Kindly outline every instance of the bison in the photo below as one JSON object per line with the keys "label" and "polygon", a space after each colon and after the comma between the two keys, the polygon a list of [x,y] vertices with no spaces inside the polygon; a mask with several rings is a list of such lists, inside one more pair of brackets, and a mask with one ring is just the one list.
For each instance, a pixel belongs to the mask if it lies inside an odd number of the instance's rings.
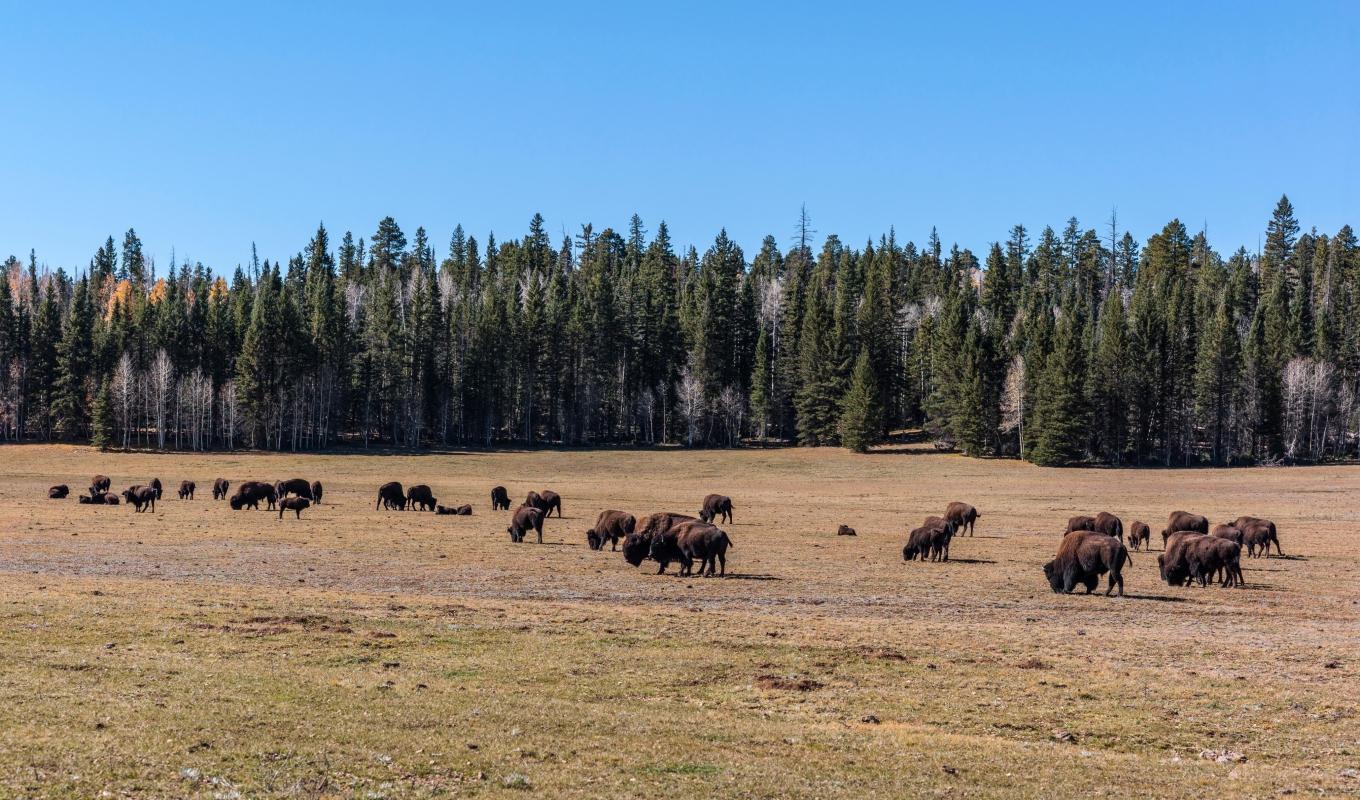
{"label": "bison", "polygon": [[542,511],[545,518],[550,515],[555,508],[560,519],[562,515],[562,503],[560,495],[550,490],[544,490],[542,493],[530,491],[527,496],[524,505],[535,507]]}
{"label": "bison", "polygon": [[407,510],[414,510],[418,505],[422,511],[434,511],[437,505],[437,499],[433,496],[431,488],[427,485],[419,484],[410,487],[407,492]]}
{"label": "bison", "polygon": [[491,491],[491,502],[493,511],[500,510],[510,510],[510,501],[508,493],[504,486],[496,486]]}
{"label": "bison", "polygon": [[183,480],[180,485],[178,492],[179,499],[184,500],[193,500],[196,487],[196,483],[191,480]]}
{"label": "bison", "polygon": [[48,494],[49,499],[65,499],[69,494],[69,487],[63,484],[50,487]]}
{"label": "bison", "polygon": [[931,540],[935,530],[930,527],[921,526],[911,531],[902,552],[904,562],[918,559],[926,561],[931,551]]}
{"label": "bison", "polygon": [[1205,534],[1209,534],[1209,523],[1206,517],[1183,511],[1173,511],[1169,516],[1167,526],[1162,533],[1164,547],[1171,534],[1181,531],[1194,531]]}
{"label": "bison", "polygon": [[1197,531],[1177,531],[1164,538],[1164,552],[1158,556],[1159,576],[1169,585],[1184,585],[1190,578],[1188,564],[1182,552],[1187,542],[1207,535]]}
{"label": "bison", "polygon": [[[667,532],[680,523],[695,519],[691,516],[672,512],[661,512],[648,515],[637,521],[634,533],[627,535],[624,540],[622,550],[626,561],[634,567],[640,566],[643,560],[649,557],[651,545],[654,538]],[[664,571],[664,565],[658,572]]]}
{"label": "bison", "polygon": [[1091,531],[1095,531],[1095,517],[1087,515],[1070,516],[1064,535],[1078,530]]}
{"label": "bison", "polygon": [[857,536],[855,529],[845,524],[840,524],[837,530],[837,536]]}
{"label": "bison", "polygon": [[96,475],[92,478],[91,487],[91,496],[108,492],[111,485],[111,480],[108,476],[102,475]]}
{"label": "bison", "polygon": [[111,492],[105,492],[99,495],[104,505],[108,505],[113,506],[120,505],[120,499],[118,495]]}
{"label": "bison", "polygon": [[1210,536],[1217,538],[1233,541],[1240,545],[1245,544],[1244,535],[1241,529],[1229,524],[1216,524],[1211,531]]}
{"label": "bison", "polygon": [[436,515],[472,515],[472,506],[465,504],[457,507],[448,507],[441,505],[436,505],[435,512]]}
{"label": "bison", "polygon": [[511,524],[507,529],[512,542],[523,542],[526,534],[531,529],[536,531],[538,543],[542,544],[542,528],[544,516],[543,511],[536,507],[528,505],[523,505],[514,512]]}
{"label": "bison", "polygon": [[1145,547],[1150,547],[1150,528],[1146,523],[1136,520],[1130,524],[1128,544],[1130,548],[1134,550],[1139,550]]}
{"label": "bison", "polygon": [[301,511],[311,506],[311,502],[307,497],[299,496],[289,496],[278,499],[278,507],[279,519],[282,520],[285,510],[293,510],[295,513],[295,518],[300,519]]}
{"label": "bison", "polygon": [[134,486],[127,489],[122,493],[122,497],[135,508],[135,512],[140,513],[148,508],[154,513],[155,507],[155,502],[158,496],[156,488],[152,486]]}
{"label": "bison", "polygon": [[966,527],[969,536],[973,535],[975,521],[981,516],[973,505],[955,501],[948,504],[944,518],[954,523],[956,529],[961,536]]}
{"label": "bison", "polygon": [[1275,523],[1269,520],[1247,516],[1241,516],[1232,524],[1243,531],[1245,541],[1250,557],[1256,557],[1256,551],[1259,546],[1263,557],[1269,555],[1270,544],[1274,543],[1278,555],[1283,556],[1279,542]]}
{"label": "bison", "polygon": [[699,517],[704,522],[711,522],[716,518],[725,523],[732,523],[733,504],[730,497],[717,494],[711,494],[704,497]]}
{"label": "bison", "polygon": [[78,504],[92,504],[95,502],[90,496],[82,494],[77,497]]}
{"label": "bison", "polygon": [[392,481],[384,484],[379,488],[375,510],[382,506],[389,510],[402,510],[406,508],[407,499],[401,482]]}
{"label": "bison", "polygon": [[237,488],[236,492],[229,500],[230,507],[235,511],[247,507],[258,510],[260,501],[267,501],[267,510],[274,510],[277,499],[277,495],[273,485],[263,481],[244,481]]}
{"label": "bison", "polygon": [[155,496],[157,500],[161,499],[163,491],[162,483],[159,478],[152,477],[147,485],[155,491]]}
{"label": "bison", "polygon": [[930,556],[932,561],[949,561],[950,542],[957,529],[953,521],[937,516],[929,516],[923,522],[922,526],[932,530],[930,549]]}
{"label": "bison", "polygon": [[635,517],[625,512],[613,510],[605,510],[600,513],[594,526],[586,532],[587,542],[591,550],[602,550],[603,544],[608,540],[611,544],[611,551],[617,550],[618,542],[634,532],[636,523]]}
{"label": "bison", "polygon": [[214,500],[218,500],[225,499],[229,493],[230,482],[224,478],[216,478],[213,484],[213,496]]}
{"label": "bison", "polygon": [[1168,551],[1158,560],[1164,580],[1170,585],[1177,586],[1196,581],[1202,586],[1206,586],[1217,575],[1222,574],[1221,585],[1227,587],[1244,585],[1240,564],[1241,545],[1229,539],[1192,532],[1178,532],[1170,537]]}
{"label": "bison", "polygon": [[274,489],[278,497],[281,499],[289,495],[293,495],[311,500],[313,497],[311,489],[312,484],[305,479],[299,478],[284,480],[277,481],[274,485]]}
{"label": "bison", "polygon": [[323,487],[320,481],[313,481],[310,486],[313,504],[320,506],[323,494]]}
{"label": "bison", "polygon": [[681,574],[690,575],[692,564],[697,560],[700,564],[699,577],[714,575],[716,565],[718,577],[725,577],[725,553],[732,543],[727,533],[711,524],[698,521],[688,521],[677,525],[674,529],[677,544],[681,553],[686,557],[687,562]]}
{"label": "bison", "polygon": [[1120,597],[1125,593],[1122,569],[1126,563],[1131,565],[1132,561],[1124,544],[1116,538],[1094,531],[1077,530],[1065,535],[1054,559],[1044,564],[1044,571],[1053,593],[1072,593],[1078,585],[1085,585],[1087,594],[1092,593],[1098,585],[1100,576],[1109,573],[1106,596],[1117,590]]}
{"label": "bison", "polygon": [[1097,514],[1095,518],[1095,526],[1092,530],[1114,537],[1122,542],[1124,538],[1124,532],[1122,520],[1116,516],[1107,512],[1102,511]]}

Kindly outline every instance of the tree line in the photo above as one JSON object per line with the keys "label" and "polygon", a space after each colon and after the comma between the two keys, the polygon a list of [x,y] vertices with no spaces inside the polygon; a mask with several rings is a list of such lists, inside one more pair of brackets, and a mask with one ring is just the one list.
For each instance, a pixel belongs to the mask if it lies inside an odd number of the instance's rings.
{"label": "tree line", "polygon": [[1332,235],[1302,230],[1285,196],[1267,223],[1263,250],[1222,255],[1175,219],[1141,245],[1112,218],[1100,232],[1072,220],[1034,236],[1019,224],[981,256],[955,245],[946,252],[934,231],[924,246],[899,242],[892,230],[856,249],[830,234],[818,244],[805,212],[786,251],[769,235],[751,258],[723,230],[704,251],[676,247],[664,222],[651,234],[636,215],[623,232],[586,225],[554,247],[537,214],[521,239],[479,241],[456,226],[441,259],[422,227],[410,239],[390,216],[366,240],[346,232],[334,246],[324,224],[288,263],[253,258],[227,277],[199,263],[174,263],[160,276],[133,229],[99,247],[87,267],[69,274],[10,256],[0,271],[0,440],[85,441],[104,447],[309,450],[341,445],[409,448],[543,443],[732,446],[754,441],[867,448],[904,429],[922,428],[937,445],[977,456],[1017,456],[1039,464],[1231,464],[1347,458],[1360,448],[1360,305],[1360,252],[1349,225]]}

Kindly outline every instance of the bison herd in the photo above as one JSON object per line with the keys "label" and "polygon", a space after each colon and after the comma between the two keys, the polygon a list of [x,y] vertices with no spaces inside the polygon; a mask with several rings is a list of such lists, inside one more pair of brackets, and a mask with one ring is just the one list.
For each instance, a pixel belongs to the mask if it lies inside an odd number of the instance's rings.
{"label": "bison herd", "polygon": [[[715,522],[732,523],[734,506],[730,496],[711,494],[703,498],[697,517],[673,512],[654,513],[638,518],[622,510],[602,510],[584,536],[590,550],[622,550],[625,561],[635,567],[649,558],[658,564],[657,574],[664,574],[672,562],[679,564],[678,575],[690,576],[697,561],[700,575],[725,575],[726,555],[733,541]],[[1163,550],[1157,559],[1161,579],[1171,586],[1219,584],[1224,587],[1243,587],[1242,550],[1250,557],[1284,556],[1274,521],[1248,516],[1212,526],[1206,516],[1178,510],[1171,513],[1161,534]],[[1105,594],[1124,594],[1123,568],[1133,564],[1130,552],[1151,549],[1150,525],[1135,519],[1126,530],[1121,518],[1107,512],[1070,517],[1055,557],[1043,565],[1045,576],[1054,593],[1095,592],[1102,577],[1108,576]],[[243,481],[236,485],[219,477],[212,484],[213,500],[227,500],[231,509],[277,510],[280,520],[288,510],[300,519],[302,511],[322,502],[323,484],[302,478],[273,481]],[[973,536],[980,513],[968,503],[951,502],[940,516],[929,516],[909,533],[902,555],[904,561],[948,562],[954,536]],[[391,481],[379,487],[374,509],[428,511],[437,515],[470,516],[472,505],[442,506],[429,485]],[[77,502],[90,505],[131,505],[136,513],[152,511],[163,496],[163,484],[157,477],[114,494],[110,477],[96,474]],[[546,489],[528,492],[523,503],[513,510],[506,530],[512,542],[521,544],[532,530],[541,545],[544,523],[553,514],[563,517],[563,500],[558,493]],[[496,486],[489,493],[493,511],[512,511],[506,487]],[[191,480],[182,480],[177,494],[181,500],[193,501],[197,485]],[[49,499],[65,499],[71,492],[66,484],[49,487]],[[856,530],[842,523],[836,534],[853,537]]]}

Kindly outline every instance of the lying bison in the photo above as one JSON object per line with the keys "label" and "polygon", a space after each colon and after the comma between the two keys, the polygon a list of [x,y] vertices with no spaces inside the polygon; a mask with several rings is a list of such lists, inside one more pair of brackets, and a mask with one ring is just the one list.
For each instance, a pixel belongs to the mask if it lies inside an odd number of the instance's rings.
{"label": "lying bison", "polygon": [[1194,531],[1205,534],[1209,534],[1209,523],[1206,517],[1183,511],[1173,511],[1169,516],[1167,526],[1162,533],[1165,550],[1166,543],[1171,534],[1181,531]]}
{"label": "lying bison", "polygon": [[1130,548],[1134,550],[1139,550],[1150,546],[1150,528],[1146,523],[1136,520],[1130,524],[1128,544]]}
{"label": "lying bison", "polygon": [[97,493],[91,496],[83,495],[78,496],[78,504],[107,505],[119,505],[120,501],[118,495],[111,493]]}
{"label": "lying bison", "polygon": [[49,488],[48,497],[50,499],[65,499],[69,494],[69,487],[63,484],[61,485],[56,485]]}
{"label": "lying bison", "polygon": [[111,485],[111,480],[108,476],[102,475],[95,475],[92,479],[91,485],[92,495],[106,493],[109,489]]}
{"label": "lying bison", "polygon": [[216,478],[213,484],[213,499],[218,500],[225,499],[228,495],[230,483],[226,478]]}
{"label": "lying bison", "polygon": [[183,480],[180,485],[178,492],[178,496],[180,500],[193,500],[196,487],[196,482],[189,480]]}
{"label": "lying bison", "polygon": [[556,509],[558,517],[562,518],[562,503],[560,495],[550,490],[545,490],[541,492],[529,491],[524,504],[538,509],[543,512],[545,518],[551,515],[552,511]]}
{"label": "lying bison", "polygon": [[465,504],[457,507],[448,507],[441,505],[437,505],[435,511],[435,515],[472,515],[472,505]]}
{"label": "lying bison", "polygon": [[155,502],[158,496],[157,490],[151,486],[134,486],[125,490],[122,494],[125,501],[133,505],[136,513],[141,513],[148,508],[154,513],[155,507]]}
{"label": "lying bison", "polygon": [[409,510],[413,510],[418,506],[420,511],[434,511],[437,505],[437,499],[433,496],[431,488],[427,485],[419,484],[410,487],[407,491],[406,505]]}
{"label": "lying bison", "polygon": [[258,511],[260,501],[267,501],[267,510],[274,510],[277,499],[277,495],[272,484],[262,481],[244,481],[238,486],[236,491],[229,500],[230,507],[234,510],[240,510],[247,507]]}
{"label": "lying bison", "polygon": [[[634,567],[639,566],[649,555],[653,539],[667,532],[680,523],[696,519],[692,516],[671,512],[661,512],[648,515],[637,521],[634,532],[625,536],[622,549],[625,560]],[[663,566],[657,573],[665,571]]]}
{"label": "lying bison", "polygon": [[299,478],[283,480],[277,481],[274,485],[274,489],[277,496],[281,499],[287,496],[292,495],[309,499],[313,499],[311,487],[311,483],[305,479]]}
{"label": "lying bison", "polygon": [[376,511],[380,506],[390,510],[402,510],[406,508],[407,499],[401,482],[392,481],[382,485],[379,489],[375,509]]}
{"label": "lying bison", "polygon": [[1072,593],[1078,585],[1085,585],[1087,594],[1092,593],[1098,585],[1100,577],[1109,572],[1108,596],[1117,589],[1119,596],[1124,595],[1123,565],[1133,563],[1124,544],[1114,537],[1094,531],[1077,530],[1065,535],[1054,559],[1044,565],[1044,572],[1052,590],[1056,593]]}
{"label": "lying bison", "polygon": [[659,563],[658,574],[662,574],[672,561],[678,561],[681,566],[679,574],[683,576],[691,575],[694,561],[700,561],[700,576],[714,575],[715,565],[720,567],[718,575],[725,576],[725,555],[732,542],[726,533],[710,523],[699,520],[684,521],[653,537],[648,556]]}
{"label": "lying bison", "polygon": [[973,536],[975,521],[981,517],[974,506],[961,502],[956,501],[948,504],[944,515],[945,519],[953,523],[960,536],[966,528],[969,536]]}
{"label": "lying bison", "polygon": [[500,510],[510,510],[510,501],[508,493],[504,486],[495,486],[491,491],[491,502],[493,511]]}
{"label": "lying bison", "polygon": [[533,506],[523,505],[514,512],[511,524],[506,528],[512,542],[523,542],[526,534],[530,530],[536,531],[538,543],[542,544],[542,530],[544,515],[543,511]]}
{"label": "lying bison", "polygon": [[1257,557],[1256,552],[1258,547],[1262,557],[1269,555],[1271,543],[1275,545],[1277,555],[1283,556],[1274,521],[1248,516],[1241,516],[1232,524],[1243,532],[1246,546],[1250,557]]}
{"label": "lying bison", "polygon": [[837,536],[856,536],[857,534],[854,528],[844,524],[840,524],[837,530]]}
{"label": "lying bison", "polygon": [[282,519],[286,510],[293,510],[295,513],[295,518],[300,519],[301,511],[310,507],[311,502],[308,498],[294,495],[278,499],[278,509],[279,519]]}
{"label": "lying bison", "polygon": [[607,540],[611,545],[611,551],[617,550],[618,542],[635,531],[636,520],[634,516],[625,512],[613,510],[605,510],[600,513],[593,528],[587,530],[586,535],[588,546],[593,550],[602,550],[603,545]]}
{"label": "lying bison", "polygon": [[725,523],[732,523],[733,504],[730,497],[717,494],[710,494],[704,498],[699,516],[703,522],[711,522],[716,518]]}
{"label": "lying bison", "polygon": [[313,481],[310,487],[313,503],[319,506],[321,504],[323,493],[323,487],[320,481]]}

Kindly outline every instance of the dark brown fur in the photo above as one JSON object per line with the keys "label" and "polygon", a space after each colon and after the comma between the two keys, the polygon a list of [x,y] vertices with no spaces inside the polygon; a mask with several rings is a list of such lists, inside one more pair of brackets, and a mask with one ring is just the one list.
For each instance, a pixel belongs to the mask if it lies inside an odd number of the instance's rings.
{"label": "dark brown fur", "polygon": [[1206,517],[1183,511],[1173,511],[1169,516],[1167,526],[1162,533],[1164,546],[1170,535],[1179,531],[1196,531],[1207,535],[1209,531],[1209,523]]}
{"label": "dark brown fur", "polygon": [[69,487],[63,484],[50,487],[48,495],[49,499],[65,499],[69,494]]}
{"label": "dark brown fur", "polygon": [[1102,511],[1097,514],[1095,518],[1095,525],[1094,530],[1116,538],[1122,542],[1124,537],[1124,530],[1122,520],[1116,516],[1107,512]]}
{"label": "dark brown fur", "polygon": [[1269,520],[1247,516],[1241,516],[1234,522],[1234,526],[1243,531],[1245,541],[1250,557],[1257,557],[1256,550],[1260,548],[1261,556],[1269,556],[1270,544],[1274,543],[1278,555],[1283,556],[1279,541],[1275,523]]}
{"label": "dark brown fur", "polygon": [[1117,590],[1119,595],[1123,596],[1123,585],[1122,568],[1127,563],[1131,565],[1132,561],[1123,543],[1111,536],[1094,531],[1078,530],[1065,535],[1054,559],[1043,566],[1052,590],[1056,593],[1072,593],[1078,585],[1085,585],[1087,594],[1092,593],[1098,585],[1100,576],[1109,573],[1109,581],[1106,596]]}
{"label": "dark brown fur", "polygon": [[1148,525],[1141,521],[1135,520],[1130,525],[1128,542],[1129,546],[1132,550],[1139,550],[1145,548],[1150,547],[1150,529]]}
{"label": "dark brown fur", "polygon": [[542,544],[542,530],[544,515],[541,509],[527,505],[523,505],[514,512],[511,524],[507,529],[512,542],[523,542],[528,531],[532,529],[537,532],[537,542]]}
{"label": "dark brown fur", "polygon": [[967,529],[967,535],[973,536],[975,521],[981,517],[974,506],[961,502],[956,501],[950,503],[945,511],[944,518],[954,523],[958,535],[963,535],[963,531]]}
{"label": "dark brown fur", "polygon": [[376,510],[381,506],[391,510],[403,510],[406,506],[406,496],[401,482],[392,481],[382,485],[379,489],[375,509]]}
{"label": "dark brown fur", "polygon": [[102,475],[95,475],[92,480],[91,484],[92,494],[107,493],[111,485],[111,480],[108,476]]}
{"label": "dark brown fur", "polygon": [[703,522],[711,522],[716,518],[725,523],[732,523],[733,505],[730,497],[717,494],[710,494],[704,498],[699,516]]}
{"label": "dark brown fur", "polygon": [[857,536],[855,529],[845,524],[840,524],[837,530],[837,536]]}
{"label": "dark brown fur", "polygon": [[594,526],[586,532],[588,546],[593,550],[601,550],[605,541],[609,541],[611,545],[611,551],[616,551],[619,541],[635,531],[636,521],[634,516],[625,512],[613,510],[605,510],[600,513]]}
{"label": "dark brown fur", "polygon": [[214,500],[220,500],[226,498],[229,492],[230,482],[226,479],[222,478],[218,478],[214,480],[213,489],[213,496]]}
{"label": "dark brown fur", "polygon": [[279,499],[278,504],[279,519],[282,519],[285,510],[294,510],[296,519],[300,519],[300,512],[310,506],[311,502],[308,498],[300,496],[290,496]]}
{"label": "dark brown fur", "polygon": [[493,511],[498,510],[510,510],[510,501],[508,493],[504,486],[496,486],[491,491],[491,502]]}
{"label": "dark brown fur", "polygon": [[1079,515],[1070,517],[1064,534],[1079,530],[1095,531],[1095,517],[1086,515]]}
{"label": "dark brown fur", "polygon": [[433,496],[431,488],[427,485],[419,484],[410,487],[407,492],[406,508],[413,511],[419,505],[421,511],[434,511],[437,505],[437,499]]}
{"label": "dark brown fur", "polygon": [[122,496],[126,501],[134,506],[135,512],[140,513],[148,509],[154,512],[156,499],[158,498],[158,493],[155,487],[149,486],[133,486],[123,492]]}
{"label": "dark brown fur", "polygon": [[193,500],[196,487],[196,482],[189,480],[183,480],[180,485],[178,492],[179,499],[184,500]]}

